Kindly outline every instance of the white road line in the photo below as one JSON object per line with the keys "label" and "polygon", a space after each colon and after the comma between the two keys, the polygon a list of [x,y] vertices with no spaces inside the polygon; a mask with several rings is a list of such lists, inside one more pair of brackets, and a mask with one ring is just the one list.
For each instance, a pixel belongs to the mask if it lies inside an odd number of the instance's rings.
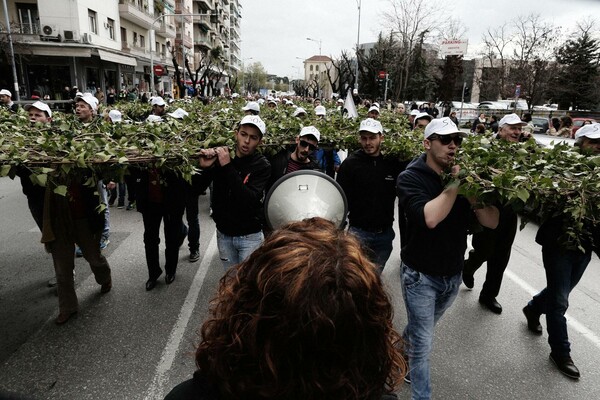
{"label": "white road line", "polygon": [[[600,349],[600,338],[595,333],[590,330],[584,325],[574,318],[567,314],[566,313],[567,322],[571,327],[589,341],[595,346]],[[514,282],[526,291],[532,296],[538,293],[539,291],[535,289],[511,271],[507,269],[505,272],[505,275]]]}
{"label": "white road line", "polygon": [[204,256],[191,285],[176,322],[171,332],[166,345],[162,353],[160,361],[157,366],[155,375],[153,381],[144,398],[148,400],[160,399],[164,398],[163,390],[167,379],[167,374],[173,363],[187,326],[191,317],[205,277],[208,269],[212,260],[210,256],[217,253],[216,236],[216,230],[207,248]]}
{"label": "white road line", "polygon": [[39,229],[37,225],[36,226],[28,230],[28,232],[32,232],[31,233],[35,232],[39,232]]}

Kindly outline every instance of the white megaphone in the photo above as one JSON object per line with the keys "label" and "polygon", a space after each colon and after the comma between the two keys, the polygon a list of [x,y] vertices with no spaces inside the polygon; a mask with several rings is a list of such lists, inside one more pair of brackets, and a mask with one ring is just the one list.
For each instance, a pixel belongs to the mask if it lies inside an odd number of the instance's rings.
{"label": "white megaphone", "polygon": [[267,194],[264,202],[266,221],[270,229],[277,229],[291,222],[314,217],[321,217],[330,221],[340,228],[344,227],[348,209],[347,199],[340,185],[330,177],[322,172],[311,170],[300,170],[283,176],[275,182]]}

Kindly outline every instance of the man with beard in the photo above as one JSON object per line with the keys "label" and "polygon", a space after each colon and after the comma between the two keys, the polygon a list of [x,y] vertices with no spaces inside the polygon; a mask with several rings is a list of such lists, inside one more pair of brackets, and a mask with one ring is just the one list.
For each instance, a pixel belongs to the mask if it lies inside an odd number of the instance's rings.
{"label": "man with beard", "polygon": [[[469,253],[469,257],[465,261],[462,279],[466,287],[470,289],[474,288],[474,274],[485,261],[487,266],[486,278],[479,296],[479,301],[481,305],[494,313],[498,314],[502,313],[502,306],[496,299],[499,293],[504,272],[507,267],[510,258],[512,245],[516,234],[517,226],[517,215],[510,206],[497,205],[500,212],[499,223],[496,229],[483,228],[481,232],[474,232],[472,242],[473,249]],[[532,135],[523,131],[523,126],[528,124],[521,120],[515,113],[504,116],[499,123],[499,130],[495,138],[512,142],[518,142]]]}
{"label": "man with beard", "polygon": [[307,126],[302,129],[299,135],[295,138],[296,146],[292,149],[283,150],[275,155],[270,161],[272,170],[270,180],[265,190],[266,194],[272,185],[280,178],[285,175],[295,171],[309,169],[314,170],[318,170],[319,166],[314,160],[312,156],[317,149],[320,138],[320,133],[316,127],[312,126]]}
{"label": "man with beard", "polygon": [[409,354],[409,374],[406,379],[412,382],[412,399],[429,399],[431,395],[429,357],[432,347],[435,325],[456,298],[461,281],[469,222],[474,216],[481,225],[494,229],[498,223],[498,209],[492,206],[478,207],[475,199],[468,199],[458,194],[460,181],[456,180],[445,186],[441,176],[446,172],[457,178],[461,166],[454,164],[457,151],[465,136],[447,116],[430,122],[425,129],[423,145],[426,151],[411,163],[398,177],[397,186],[398,195],[407,219],[407,239],[401,250],[401,280],[408,322],[403,334]]}
{"label": "man with beard", "polygon": [[371,118],[367,118],[361,122],[359,130],[359,140],[361,149],[352,154],[341,164],[337,177],[337,181],[344,191],[348,202],[349,214],[349,231],[358,237],[366,249],[372,261],[382,270],[391,254],[395,235],[393,228],[394,214],[394,205],[396,197],[395,181],[400,171],[400,162],[394,158],[384,157],[381,147],[384,139],[383,128],[379,121]]}
{"label": "man with beard", "polygon": [[[557,210],[553,217],[543,222],[539,229],[535,239],[542,247],[542,257],[547,283],[545,288],[531,299],[523,309],[527,322],[528,329],[539,336],[543,333],[539,318],[541,314],[545,314],[548,334],[548,340],[551,350],[549,358],[559,371],[570,378],[575,379],[580,379],[580,372],[574,363],[570,355],[570,345],[565,314],[569,306],[569,295],[580,280],[590,262],[593,250],[598,256],[600,252],[600,224],[589,221],[584,226],[590,235],[581,235],[577,238],[579,243],[565,235],[565,225],[568,215],[564,215],[564,210]],[[600,156],[600,124],[583,125],[575,134],[576,145],[584,156]]]}

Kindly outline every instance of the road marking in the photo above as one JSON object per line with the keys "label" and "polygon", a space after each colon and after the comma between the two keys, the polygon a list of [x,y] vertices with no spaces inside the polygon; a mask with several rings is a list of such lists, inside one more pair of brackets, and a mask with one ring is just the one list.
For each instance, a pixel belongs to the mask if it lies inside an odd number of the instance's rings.
{"label": "road marking", "polygon": [[163,390],[167,379],[167,373],[171,368],[196,304],[197,299],[201,291],[201,288],[209,266],[212,260],[211,255],[217,254],[216,235],[216,230],[207,248],[204,256],[191,285],[176,322],[171,332],[166,345],[162,353],[160,361],[157,367],[153,381],[144,398],[149,400],[160,399],[164,398]]}
{"label": "road marking", "polygon": [[[567,313],[565,316],[567,319],[567,323],[576,331],[589,341],[595,346],[600,349],[600,339],[597,335],[576,319],[572,317]],[[525,290],[532,296],[538,293],[540,291],[535,289],[511,271],[507,269],[504,274],[510,279]]]}
{"label": "road marking", "polygon": [[34,233],[35,232],[39,232],[39,229],[37,225],[36,226],[28,230],[28,232]]}

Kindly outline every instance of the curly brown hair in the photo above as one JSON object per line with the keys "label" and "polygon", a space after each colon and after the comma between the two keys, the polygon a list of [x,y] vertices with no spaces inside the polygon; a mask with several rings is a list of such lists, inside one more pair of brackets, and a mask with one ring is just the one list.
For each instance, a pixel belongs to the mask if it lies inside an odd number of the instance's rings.
{"label": "curly brown hair", "polygon": [[201,328],[201,341],[196,352],[196,362],[199,369],[219,390],[221,396],[226,399],[379,399],[385,391],[395,389],[407,370],[403,359],[401,338],[392,325],[393,309],[374,264],[367,259],[356,237],[338,229],[330,222],[321,218],[312,218],[299,222],[294,222],[276,231],[246,260],[221,279],[217,295],[211,304],[210,317]]}

